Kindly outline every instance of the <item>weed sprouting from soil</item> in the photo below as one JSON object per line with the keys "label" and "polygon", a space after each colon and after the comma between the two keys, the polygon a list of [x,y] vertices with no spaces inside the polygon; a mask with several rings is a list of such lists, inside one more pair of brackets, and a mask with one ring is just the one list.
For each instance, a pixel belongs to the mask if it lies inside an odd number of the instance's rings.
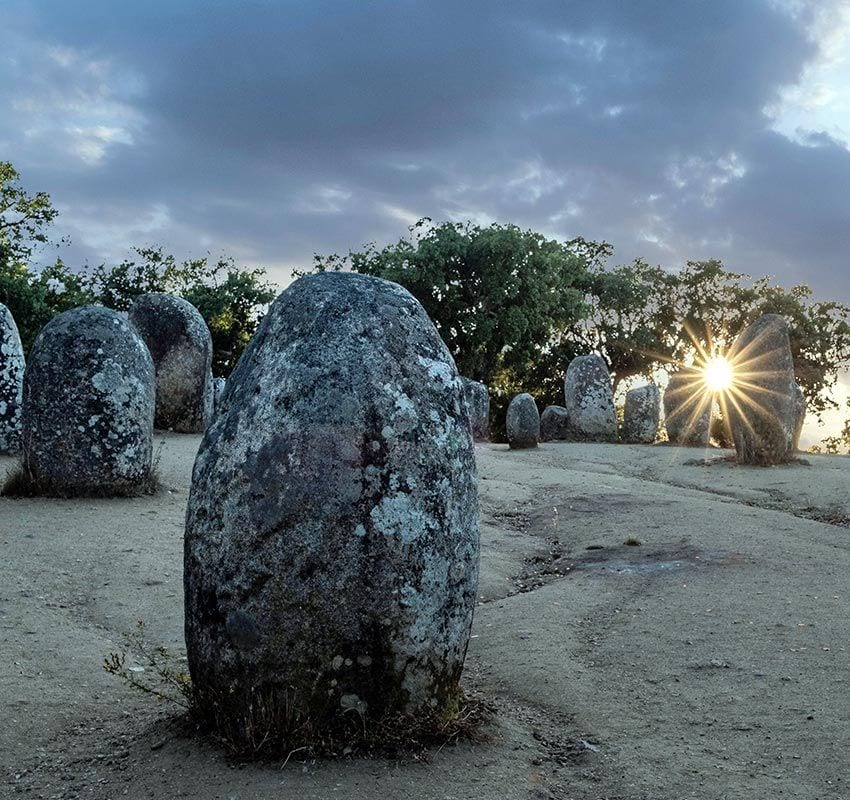
{"label": "weed sprouting from soil", "polygon": [[354,707],[319,725],[302,712],[292,691],[265,686],[241,695],[220,696],[196,691],[186,668],[166,648],[147,644],[144,623],[140,620],[135,631],[124,638],[129,652],[111,653],[104,659],[103,668],[136,690],[182,709],[196,735],[213,736],[233,757],[264,761],[349,757],[429,760],[431,751],[459,742],[483,743],[490,740],[486,728],[496,708],[479,692],[459,689],[448,708],[411,715],[386,714],[379,719],[370,718]]}

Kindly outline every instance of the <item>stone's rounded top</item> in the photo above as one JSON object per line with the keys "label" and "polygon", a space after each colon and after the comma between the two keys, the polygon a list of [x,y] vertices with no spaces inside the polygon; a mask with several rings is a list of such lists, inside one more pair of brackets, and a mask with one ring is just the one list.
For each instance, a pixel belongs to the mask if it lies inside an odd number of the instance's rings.
{"label": "stone's rounded top", "polygon": [[515,449],[533,448],[537,446],[540,436],[540,417],[535,400],[530,393],[521,393],[512,398],[507,410],[506,421],[506,428],[508,441],[510,448]]}
{"label": "stone's rounded top", "polygon": [[128,312],[130,319],[143,336],[156,364],[179,342],[174,340],[184,339],[192,342],[196,346],[212,348],[211,335],[205,321],[196,307],[183,298],[163,293],[153,292],[140,295],[135,299]]}
{"label": "stone's rounded top", "polygon": [[320,725],[354,707],[368,717],[445,709],[457,687],[476,598],[478,531],[475,461],[467,403],[452,357],[420,304],[401,286],[369,276],[328,273],[298,279],[275,300],[227,382],[222,408],[207,430],[196,458],[186,520],[184,571],[187,655],[198,696],[227,697],[225,713],[237,729],[253,692],[271,693],[271,701],[294,701],[305,718]]}
{"label": "stone's rounded top", "polygon": [[[116,311],[98,305],[87,305],[68,310],[53,317],[40,331],[33,345],[31,356],[31,360],[45,348],[63,346],[66,341],[76,341],[89,348],[101,341],[110,345],[119,344],[143,351],[149,362],[151,357],[135,329],[126,318]],[[106,350],[102,353],[95,353],[95,355],[106,355]]]}

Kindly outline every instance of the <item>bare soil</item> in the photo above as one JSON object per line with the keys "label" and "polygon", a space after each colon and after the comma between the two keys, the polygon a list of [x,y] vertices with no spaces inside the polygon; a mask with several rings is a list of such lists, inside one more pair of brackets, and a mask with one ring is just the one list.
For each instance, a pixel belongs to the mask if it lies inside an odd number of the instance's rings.
{"label": "bare soil", "polygon": [[166,435],[161,464],[163,490],[154,497],[74,500],[0,498],[0,709],[0,797],[47,798],[352,798],[574,798],[632,800],[850,798],[850,458],[807,455],[808,462],[767,469],[737,467],[717,451],[638,445],[546,444],[533,451],[510,451],[503,444],[477,446],[483,531],[480,594],[465,680],[497,707],[487,744],[457,743],[401,760],[304,760],[297,751],[262,764],[241,763],[208,738],[192,735],[176,708],[136,691],[102,669],[104,657],[123,648],[123,636],[143,620],[147,640],[182,658],[182,531],[191,467],[201,437]]}

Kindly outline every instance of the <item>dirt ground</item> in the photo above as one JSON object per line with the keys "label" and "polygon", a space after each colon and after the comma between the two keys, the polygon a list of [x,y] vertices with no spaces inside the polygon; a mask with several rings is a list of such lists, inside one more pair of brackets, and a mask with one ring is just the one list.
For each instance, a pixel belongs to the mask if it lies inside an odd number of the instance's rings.
{"label": "dirt ground", "polygon": [[465,678],[497,706],[489,743],[448,745],[424,760],[302,761],[298,754],[259,766],[236,762],[208,742],[185,737],[178,709],[139,693],[102,669],[104,656],[122,649],[122,636],[144,619],[146,639],[182,652],[182,527],[191,466],[200,437],[165,435],[161,466],[166,490],[156,497],[130,500],[0,500],[0,708],[0,798],[184,798],[242,800],[257,798],[440,798],[578,798],[618,800],[850,798],[850,458],[809,456],[808,463],[768,469],[744,468],[718,459],[724,452],[653,446],[547,444],[534,451],[510,452],[504,444],[478,446],[482,522],[482,565],[480,594]]}

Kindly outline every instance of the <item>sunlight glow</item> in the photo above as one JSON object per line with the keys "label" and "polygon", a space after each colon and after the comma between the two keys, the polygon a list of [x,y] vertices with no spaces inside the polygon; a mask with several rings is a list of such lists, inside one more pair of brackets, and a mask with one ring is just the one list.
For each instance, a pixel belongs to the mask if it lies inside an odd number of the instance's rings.
{"label": "sunlight glow", "polygon": [[708,388],[713,392],[723,392],[731,389],[734,379],[733,369],[731,364],[724,356],[714,356],[707,361],[703,369],[705,382]]}

